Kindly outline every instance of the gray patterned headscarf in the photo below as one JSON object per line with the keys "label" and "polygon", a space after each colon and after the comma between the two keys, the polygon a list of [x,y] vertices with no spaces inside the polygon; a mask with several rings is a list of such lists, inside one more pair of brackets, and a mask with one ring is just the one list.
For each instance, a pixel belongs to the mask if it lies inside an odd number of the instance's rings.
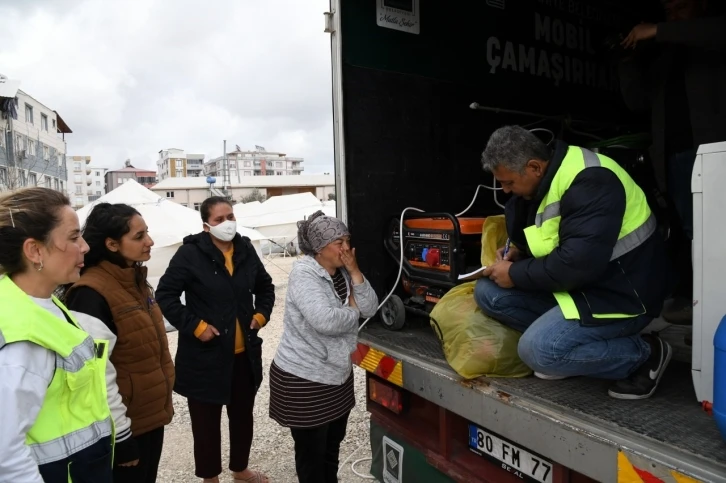
{"label": "gray patterned headscarf", "polygon": [[320,209],[305,220],[297,222],[298,232],[298,243],[301,250],[304,254],[313,256],[320,252],[330,243],[345,236],[349,236],[349,231],[345,224],[337,218],[325,215]]}

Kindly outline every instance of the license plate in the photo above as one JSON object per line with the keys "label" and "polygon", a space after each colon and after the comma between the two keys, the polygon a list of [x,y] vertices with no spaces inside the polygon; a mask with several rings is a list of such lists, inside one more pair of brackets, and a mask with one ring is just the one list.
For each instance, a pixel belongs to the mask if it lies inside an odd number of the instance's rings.
{"label": "license plate", "polygon": [[518,446],[496,435],[473,424],[469,424],[469,447],[474,452],[501,465],[502,468],[524,480],[542,483],[552,483],[553,463]]}

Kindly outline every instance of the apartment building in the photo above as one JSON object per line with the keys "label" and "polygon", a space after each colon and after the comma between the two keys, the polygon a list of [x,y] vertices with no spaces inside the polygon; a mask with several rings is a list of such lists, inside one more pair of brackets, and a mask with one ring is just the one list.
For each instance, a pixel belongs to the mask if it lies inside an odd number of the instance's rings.
{"label": "apartment building", "polygon": [[160,182],[150,189],[160,196],[190,208],[198,210],[204,200],[211,196],[226,196],[234,203],[256,191],[268,197],[309,192],[313,194],[322,201],[327,201],[330,195],[335,193],[335,178],[331,175],[289,175],[285,176],[243,177],[240,182],[234,180],[225,190],[222,186],[221,181],[218,177],[210,184],[206,178],[193,177],[181,178],[168,178]]}
{"label": "apartment building", "polygon": [[95,167],[91,166],[91,156],[67,156],[68,168],[68,184],[71,200],[75,207],[79,208],[95,201],[107,192],[106,187],[105,175],[108,170],[107,168]]}
{"label": "apartment building", "polygon": [[204,175],[204,154],[186,154],[184,150],[175,148],[170,148],[159,151],[159,157],[157,161],[157,173],[159,181],[169,178],[198,177]]}
{"label": "apartment building", "polygon": [[9,80],[0,74],[0,192],[31,186],[42,186],[67,193],[67,175],[65,135],[73,132],[57,112],[18,88],[19,82]]}
{"label": "apartment building", "polygon": [[[238,145],[235,151],[227,153],[226,160],[230,182],[240,182],[244,176],[282,176],[301,175],[304,170],[303,166],[304,158],[290,157],[283,153],[269,152],[260,146],[253,151],[242,151]],[[220,183],[223,179],[225,168],[225,155],[208,161],[204,165],[206,175],[219,178]]]}
{"label": "apartment building", "polygon": [[109,192],[130,179],[134,180],[146,188],[150,188],[157,183],[157,174],[155,171],[146,169],[138,169],[131,164],[130,160],[125,160],[123,168],[116,170],[110,170],[105,173],[105,179],[107,192]]}

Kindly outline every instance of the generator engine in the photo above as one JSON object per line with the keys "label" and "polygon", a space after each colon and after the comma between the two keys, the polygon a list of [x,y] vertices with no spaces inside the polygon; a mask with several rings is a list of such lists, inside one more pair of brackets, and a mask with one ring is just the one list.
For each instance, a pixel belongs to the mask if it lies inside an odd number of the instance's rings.
{"label": "generator engine", "polygon": [[388,225],[384,244],[387,251],[396,263],[400,263],[400,244],[403,243],[404,251],[401,285],[404,297],[393,295],[382,309],[382,319],[385,327],[394,330],[401,329],[405,320],[404,312],[412,312],[419,315],[427,315],[446,292],[459,283],[458,276],[481,267],[481,242],[482,230],[485,218],[481,217],[463,217],[459,218],[447,213],[416,213],[405,217],[403,223],[403,234],[399,233],[400,229],[400,217],[392,218]]}

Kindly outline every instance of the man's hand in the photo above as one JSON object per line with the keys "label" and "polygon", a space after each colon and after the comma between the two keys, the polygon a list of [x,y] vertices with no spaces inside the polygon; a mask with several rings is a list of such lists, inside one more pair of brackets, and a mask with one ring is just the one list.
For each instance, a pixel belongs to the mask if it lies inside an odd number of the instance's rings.
{"label": "man's hand", "polygon": [[206,329],[205,330],[202,334],[200,334],[198,338],[203,342],[207,342],[214,338],[214,337],[219,336],[219,333],[217,329],[213,326],[209,324],[208,324]]}
{"label": "man's hand", "polygon": [[262,327],[257,319],[253,317],[251,323],[250,328],[254,330],[260,330]]}
{"label": "man's hand", "polygon": [[506,260],[502,260],[492,265],[485,270],[482,275],[489,278],[502,288],[513,288],[514,285],[509,275],[509,269],[512,264],[512,262]]}
{"label": "man's hand", "polygon": [[139,461],[139,459],[138,459],[125,463],[120,463],[117,465],[124,467],[133,467],[138,465]]}
{"label": "man's hand", "polygon": [[655,38],[657,33],[657,25],[649,23],[642,23],[635,26],[628,35],[621,43],[621,46],[626,49],[630,48],[634,49],[639,41]]}
{"label": "man's hand", "polygon": [[506,257],[504,257],[504,247],[499,248],[496,253],[496,262],[505,261],[509,261],[513,262],[521,260],[522,252],[518,248],[511,244],[510,243],[510,247]]}

